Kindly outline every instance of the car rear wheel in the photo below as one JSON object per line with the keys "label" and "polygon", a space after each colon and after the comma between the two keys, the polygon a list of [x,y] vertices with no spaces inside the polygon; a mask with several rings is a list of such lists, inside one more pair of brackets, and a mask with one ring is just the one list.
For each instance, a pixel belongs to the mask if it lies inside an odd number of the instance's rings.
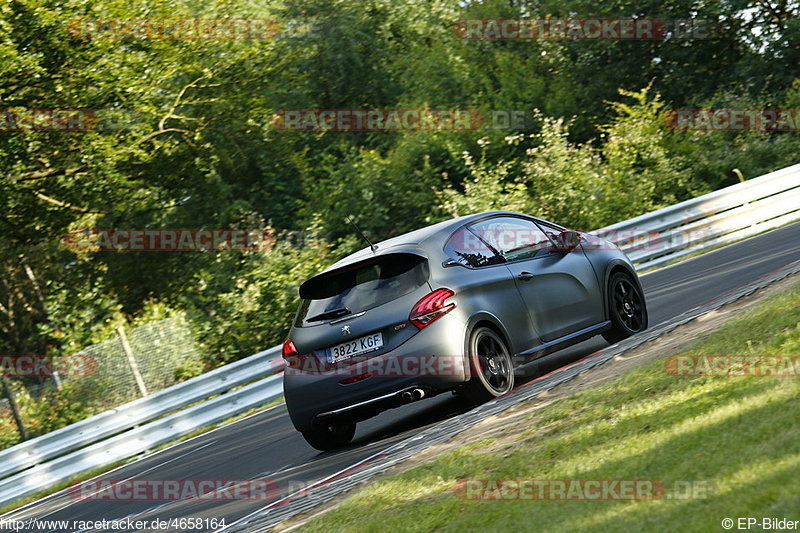
{"label": "car rear wheel", "polygon": [[321,451],[329,451],[347,445],[352,439],[355,433],[356,425],[354,421],[317,427],[301,433],[306,441],[314,448]]}
{"label": "car rear wheel", "polygon": [[606,341],[613,344],[634,334],[646,330],[648,323],[648,317],[644,298],[638,286],[630,276],[620,272],[612,274],[608,284],[608,303],[609,319],[611,323],[611,328],[602,334]]}
{"label": "car rear wheel", "polygon": [[463,395],[470,403],[479,404],[512,391],[514,384],[514,371],[511,357],[508,349],[502,338],[491,328],[482,326],[475,329],[470,336],[469,347],[469,355],[471,378],[464,386]]}

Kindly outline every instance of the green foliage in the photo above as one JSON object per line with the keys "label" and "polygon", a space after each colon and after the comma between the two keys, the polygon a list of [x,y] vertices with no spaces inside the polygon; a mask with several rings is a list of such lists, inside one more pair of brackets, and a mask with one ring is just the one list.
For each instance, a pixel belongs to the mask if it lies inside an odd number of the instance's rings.
{"label": "green foliage", "polygon": [[[87,390],[82,382],[78,381],[63,385],[60,391],[54,387],[40,392],[37,396],[32,395],[18,380],[9,380],[16,401],[29,438],[35,437],[81,420],[97,413],[90,399],[99,397]],[[17,428],[9,412],[0,417],[0,449],[17,444],[20,440]]]}
{"label": "green foliage", "polygon": [[211,287],[213,282],[206,274],[197,275],[196,281],[200,287],[200,295],[188,303],[189,315],[194,326],[196,339],[206,358],[207,367],[212,368],[254,353],[282,342],[289,328],[299,301],[297,288],[303,280],[319,272],[331,262],[333,254],[312,230],[306,234],[302,242],[298,246],[281,240],[269,251],[255,253],[244,261],[233,279],[233,284],[225,290]]}
{"label": "green foliage", "polygon": [[561,119],[545,119],[540,133],[532,137],[537,145],[526,152],[527,159],[523,167],[523,182],[527,184],[532,198],[528,211],[579,228],[593,229],[601,223],[598,216],[601,212],[604,199],[602,193],[606,177],[603,172],[601,162],[591,145],[572,144],[568,140],[568,124]]}
{"label": "green foliage", "polygon": [[205,370],[205,366],[203,362],[198,360],[199,361],[187,361],[186,363],[182,364],[174,369],[173,376],[176,383],[179,383],[198,376],[202,374]]}
{"label": "green foliage", "polygon": [[695,195],[701,191],[693,188],[683,160],[680,156],[670,153],[667,147],[670,134],[664,112],[665,105],[658,95],[648,99],[649,88],[638,92],[620,90],[620,95],[634,99],[633,105],[614,101],[611,106],[617,114],[611,123],[600,128],[604,135],[602,150],[605,178],[602,184],[603,192],[601,199],[604,223],[612,223],[618,220],[623,220]]}
{"label": "green foliage", "polygon": [[508,136],[504,141],[511,145],[533,144],[521,158],[497,162],[487,161],[486,146],[491,143],[485,138],[477,142],[483,147],[483,155],[477,164],[467,152],[464,159],[472,175],[460,187],[450,186],[439,193],[445,209],[453,215],[493,209],[504,209],[532,213],[577,228],[588,230],[629,218],[692,196],[703,190],[692,182],[684,156],[669,149],[674,137],[683,134],[669,131],[664,115],[664,104],[658,96],[648,97],[649,88],[637,92],[620,91],[622,96],[633,99],[633,103],[611,102],[616,114],[609,123],[598,127],[602,133],[596,145],[572,143],[569,139],[569,124],[562,119],[546,118],[536,111],[541,127],[539,134]]}
{"label": "green foliage", "polygon": [[524,211],[528,209],[530,201],[525,185],[511,178],[512,170],[516,165],[515,161],[507,162],[503,161],[496,163],[488,161],[485,147],[490,144],[487,138],[477,140],[482,149],[480,160],[476,161],[468,151],[462,152],[464,162],[469,172],[469,176],[461,185],[463,192],[458,190],[455,186],[451,186],[437,192],[444,210],[453,217],[460,216],[475,212],[504,209],[516,211]]}
{"label": "green foliage", "polygon": [[87,396],[80,383],[74,384],[69,383],[62,386],[62,390],[48,389],[38,397],[34,398],[24,393],[17,397],[25,421],[30,423],[27,428],[31,437],[38,436],[81,420],[96,413],[92,408],[90,397]]}

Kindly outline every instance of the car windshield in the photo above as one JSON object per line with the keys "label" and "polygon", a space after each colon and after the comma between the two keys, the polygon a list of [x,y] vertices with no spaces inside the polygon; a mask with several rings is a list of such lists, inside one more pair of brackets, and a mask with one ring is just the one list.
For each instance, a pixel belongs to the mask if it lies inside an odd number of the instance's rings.
{"label": "car windshield", "polygon": [[370,260],[322,274],[307,281],[300,287],[300,295],[303,300],[295,320],[295,326],[300,327],[317,324],[358,313],[394,300],[415,290],[426,282],[429,274],[427,260],[414,254],[386,254]]}

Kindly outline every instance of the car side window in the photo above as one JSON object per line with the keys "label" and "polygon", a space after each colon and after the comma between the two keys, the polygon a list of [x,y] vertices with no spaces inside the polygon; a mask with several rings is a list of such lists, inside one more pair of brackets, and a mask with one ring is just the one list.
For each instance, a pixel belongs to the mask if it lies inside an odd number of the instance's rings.
{"label": "car side window", "polygon": [[515,217],[497,217],[476,223],[469,228],[484,241],[496,250],[507,262],[531,259],[549,253],[552,248],[552,242],[544,232],[533,221]]}
{"label": "car side window", "polygon": [[475,268],[503,263],[505,260],[475,234],[466,228],[461,228],[452,234],[445,247],[445,253],[451,258],[464,265]]}
{"label": "car side window", "polygon": [[559,229],[552,225],[538,220],[537,224],[553,242],[557,242],[556,239],[562,232],[563,230]]}

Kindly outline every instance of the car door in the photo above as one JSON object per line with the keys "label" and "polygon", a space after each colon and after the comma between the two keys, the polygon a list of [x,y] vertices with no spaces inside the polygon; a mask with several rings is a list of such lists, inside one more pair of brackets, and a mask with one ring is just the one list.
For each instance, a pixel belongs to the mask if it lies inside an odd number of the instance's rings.
{"label": "car door", "polygon": [[513,216],[500,216],[475,223],[470,229],[490,245],[504,258],[527,308],[532,329],[538,331],[542,341],[547,342],[603,321],[603,298],[594,270],[580,247],[570,251],[558,249],[533,219]]}
{"label": "car door", "polygon": [[466,228],[462,227],[452,234],[445,246],[444,251],[447,258],[467,268],[447,268],[441,271],[443,285],[454,288],[459,295],[459,304],[468,316],[487,310],[501,322],[509,335],[510,349],[515,353],[521,351],[539,343],[540,335],[531,326],[525,303],[518,290],[514,279],[505,265],[504,259]]}

